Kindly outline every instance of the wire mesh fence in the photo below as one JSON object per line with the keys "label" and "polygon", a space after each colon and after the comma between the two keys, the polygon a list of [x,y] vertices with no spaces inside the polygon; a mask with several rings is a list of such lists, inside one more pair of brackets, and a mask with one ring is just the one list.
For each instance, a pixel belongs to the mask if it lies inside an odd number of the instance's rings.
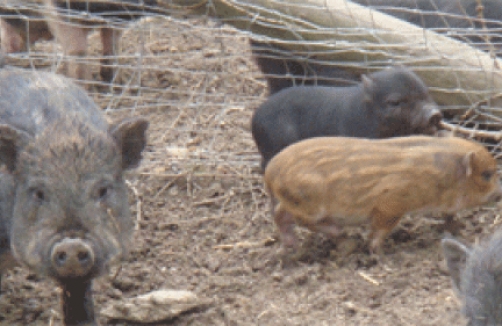
{"label": "wire mesh fence", "polygon": [[[304,83],[346,85],[358,84],[361,75],[396,65],[406,65],[422,77],[441,106],[447,123],[482,142],[499,155],[502,113],[499,95],[502,86],[499,60],[502,12],[501,1],[471,0],[366,0],[286,1],[264,0],[186,0],[128,1],[94,0],[84,1],[0,0],[2,50],[7,64],[68,74],[68,65],[77,62],[85,68],[85,77],[79,80],[111,120],[130,115],[143,115],[150,121],[148,146],[141,165],[129,178],[131,188],[136,189],[133,210],[138,220],[137,247],[125,273],[135,281],[133,290],[124,290],[126,297],[165,285],[187,286],[218,299],[240,287],[245,276],[255,281],[244,297],[254,305],[239,324],[280,324],[289,318],[297,325],[339,324],[348,325],[357,307],[375,307],[372,292],[348,293],[361,282],[356,278],[351,285],[325,281],[318,292],[307,286],[297,289],[309,277],[293,277],[291,288],[254,298],[265,275],[275,268],[269,247],[273,226],[259,171],[260,158],[250,134],[250,121],[253,111],[268,97],[267,81],[275,78],[296,84]],[[398,320],[402,324],[414,324],[425,315],[416,309],[416,298],[406,291],[400,296],[394,294],[400,285],[385,292],[392,298],[378,308],[364,310],[358,324],[385,325]],[[449,295],[450,283],[446,279],[440,295],[430,296],[438,284],[429,282],[419,296],[429,311],[451,311],[457,308],[451,300],[439,299]],[[87,44],[77,44],[85,53],[68,53],[77,39],[71,37],[65,46],[55,38],[47,22],[59,22],[63,26],[82,27]],[[410,217],[403,223],[425,239],[415,245],[417,251],[436,240],[431,218],[415,225]],[[348,315],[338,314],[323,321],[325,307],[332,308],[332,301],[349,305]],[[304,290],[300,300],[271,310],[265,297],[276,297],[274,304],[281,304],[285,296]],[[261,72],[255,62],[258,57],[279,60],[279,71]],[[113,29],[113,55],[105,55],[100,29]],[[409,259],[413,273],[435,282],[443,273],[430,277],[428,270]],[[381,274],[385,280],[402,275],[409,280],[410,269],[388,270],[382,267]],[[332,247],[318,241],[319,257],[330,257]],[[218,303],[234,316],[240,311],[222,299]],[[110,79],[103,78],[100,67],[104,64],[114,69]],[[479,222],[469,222],[471,235],[478,232]],[[229,287],[222,281],[236,274],[238,279]],[[96,291],[102,303],[115,297]],[[351,270],[343,280],[350,283],[355,273]],[[219,283],[203,283],[216,274]],[[301,301],[308,296],[319,308]],[[389,313],[389,305],[406,309]],[[249,271],[239,267],[249,260]],[[439,313],[432,320],[444,321]],[[8,38],[15,31],[20,38]],[[50,6],[55,2],[57,15]],[[215,321],[222,315],[217,309]],[[41,318],[52,319],[46,312]],[[14,46],[24,38],[24,44]],[[286,277],[290,275],[277,268]]]}
{"label": "wire mesh fence", "polygon": [[[300,75],[294,80],[293,71],[278,71],[274,77],[302,83],[309,79],[321,84],[335,77],[337,83],[350,85],[358,82],[361,75],[393,65],[407,65],[422,77],[441,106],[447,121],[466,128],[460,131],[498,148],[502,115],[499,103],[500,74],[498,56],[502,31],[500,19],[502,13],[498,1],[468,0],[381,0],[284,2],[280,1],[177,1],[173,0],[127,1],[97,0],[79,1],[3,0],[0,5],[3,20],[2,43],[9,64],[68,73],[68,65],[75,61],[85,67],[86,76],[81,81],[104,108],[118,110],[162,110],[175,113],[173,122],[164,127],[179,135],[176,146],[187,148],[191,132],[205,133],[211,140],[205,149],[213,157],[228,157],[234,153],[217,147],[228,135],[217,136],[228,112],[245,110],[247,114],[265,98],[262,75],[254,66],[251,57],[274,57],[301,65]],[[89,44],[71,45],[82,40],[53,40],[55,26],[47,26],[52,22],[60,23],[59,29],[81,28]],[[113,29],[113,53],[104,55],[106,39],[100,40],[99,30]],[[211,121],[198,121],[206,106],[215,111]],[[109,81],[99,74],[102,64],[114,70]],[[17,33],[24,43],[13,48],[11,43],[21,42],[11,35]],[[247,38],[252,38],[256,41],[251,52]],[[76,46],[84,51],[77,53],[67,53]],[[240,128],[246,129],[247,122],[241,121]],[[194,114],[190,121],[184,121],[184,117]],[[249,142],[243,148],[250,152]],[[332,72],[344,72],[338,77]],[[390,16],[378,16],[382,12]]]}

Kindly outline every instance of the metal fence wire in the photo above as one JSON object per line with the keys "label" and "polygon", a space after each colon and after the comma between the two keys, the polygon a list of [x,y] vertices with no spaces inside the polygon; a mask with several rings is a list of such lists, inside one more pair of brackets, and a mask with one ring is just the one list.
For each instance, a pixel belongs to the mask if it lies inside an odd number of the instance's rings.
{"label": "metal fence wire", "polygon": [[[309,237],[306,229],[296,228],[309,249],[292,269],[283,266],[269,198],[265,192],[259,154],[250,132],[252,112],[269,97],[268,82],[272,80],[298,85],[303,83],[349,85],[360,82],[362,75],[399,65],[407,66],[421,77],[444,114],[444,127],[482,142],[500,159],[502,134],[502,61],[502,0],[86,0],[0,0],[0,38],[6,64],[64,74],[82,84],[111,121],[141,115],[149,121],[148,140],[140,166],[126,173],[131,209],[137,223],[131,258],[102,282],[98,280],[93,290],[101,324],[125,324],[103,313],[126,299],[161,288],[189,289],[214,301],[207,310],[197,308],[195,316],[185,315],[171,322],[183,325],[390,325],[459,325],[459,304],[452,296],[450,281],[436,251],[444,225],[437,215],[405,216],[392,241],[391,264],[363,252],[363,234],[369,226],[346,233],[347,237],[337,244],[326,238]],[[38,282],[17,268],[4,278],[0,317],[2,325],[55,325],[62,319],[55,306],[54,284]],[[501,226],[499,207],[483,207],[448,218],[444,226],[460,229],[468,242]],[[256,62],[259,58],[277,60],[273,70],[262,72]],[[156,307],[147,311],[149,316],[164,309]],[[54,28],[59,28],[59,37],[54,38]]]}

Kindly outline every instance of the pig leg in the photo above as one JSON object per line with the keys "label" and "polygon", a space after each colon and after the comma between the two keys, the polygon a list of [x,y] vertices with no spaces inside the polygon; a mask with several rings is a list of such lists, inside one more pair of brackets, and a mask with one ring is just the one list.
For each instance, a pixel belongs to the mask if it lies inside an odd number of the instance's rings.
{"label": "pig leg", "polygon": [[92,281],[69,280],[60,283],[62,290],[62,301],[64,320],[64,324],[68,326],[73,325],[96,325],[94,311],[92,293]]}
{"label": "pig leg", "polygon": [[1,40],[0,42],[1,48],[4,53],[13,53],[20,52],[23,48],[24,41],[21,36],[16,30],[16,29],[3,19],[0,19],[0,36]]}
{"label": "pig leg", "polygon": [[294,231],[295,222],[294,215],[278,207],[275,213],[274,218],[275,224],[277,225],[279,232],[281,241],[283,245],[287,248],[297,248],[297,238]]}
{"label": "pig leg", "polygon": [[339,227],[331,221],[331,219],[328,215],[328,217],[323,218],[316,223],[317,224],[309,225],[308,228],[314,232],[317,232],[325,234],[332,239],[336,238],[340,235],[341,231]]}
{"label": "pig leg", "polygon": [[[88,45],[87,40],[87,36],[89,29],[68,24],[58,21],[54,21],[50,20],[48,23],[58,43],[61,44],[65,54],[74,57],[85,57]],[[68,68],[67,75],[72,78],[80,79],[84,80],[88,79],[87,74],[87,70],[84,64],[75,58],[72,58],[68,64]]]}
{"label": "pig leg", "polygon": [[394,228],[399,222],[402,216],[392,217],[388,217],[390,216],[377,211],[372,214],[372,223],[370,237],[370,250],[371,254],[380,252],[381,246],[383,242],[387,236]]}
{"label": "pig leg", "polygon": [[[88,47],[87,40],[87,35],[90,29],[64,22],[57,11],[56,0],[44,0],[45,8],[45,17],[50,30],[54,36],[56,40],[63,48],[65,55],[81,57],[85,56]],[[68,64],[67,75],[72,78],[83,79],[88,79],[85,67],[82,62],[75,61],[75,58],[72,58]]]}
{"label": "pig leg", "polygon": [[1,280],[2,276],[7,270],[20,265],[12,255],[12,253],[9,247],[9,243],[8,242],[6,243],[4,242],[0,244],[0,293],[2,292],[1,289]]}
{"label": "pig leg", "polygon": [[103,57],[101,61],[100,74],[102,79],[105,81],[111,82],[114,76],[113,60],[112,58],[116,53],[118,39],[120,38],[120,31],[116,29],[108,28],[102,28],[100,31],[103,53]]}

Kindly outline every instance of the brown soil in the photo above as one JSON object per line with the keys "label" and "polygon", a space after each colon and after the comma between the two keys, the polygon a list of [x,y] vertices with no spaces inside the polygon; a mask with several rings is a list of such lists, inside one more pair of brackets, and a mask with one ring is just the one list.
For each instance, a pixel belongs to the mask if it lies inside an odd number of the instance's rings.
{"label": "brown soil", "polygon": [[[205,21],[148,19],[137,23],[125,33],[116,87],[92,86],[91,93],[112,121],[136,114],[150,119],[149,142],[142,165],[127,175],[131,185],[131,209],[139,221],[131,257],[123,263],[117,276],[112,281],[112,275],[98,279],[94,285],[96,309],[100,310],[109,303],[162,288],[191,290],[212,302],[208,308],[188,313],[159,325],[457,325],[465,324],[443,261],[439,243],[445,228],[442,217],[405,217],[384,245],[384,253],[377,260],[367,253],[365,238],[368,228],[347,229],[341,240],[335,242],[320,235],[299,229],[303,245],[297,254],[288,257],[281,252],[259,170],[259,157],[251,137],[249,125],[253,109],[267,97],[266,86],[251,58],[246,36],[228,27]],[[53,282],[37,278],[20,267],[3,276],[0,303],[1,325],[60,325],[59,294]],[[500,213],[492,207],[456,215],[459,237],[471,242],[493,231],[493,222]],[[97,53],[97,35],[92,35],[93,53]],[[115,324],[100,317],[101,325]],[[92,66],[93,75],[97,78],[97,67]]]}

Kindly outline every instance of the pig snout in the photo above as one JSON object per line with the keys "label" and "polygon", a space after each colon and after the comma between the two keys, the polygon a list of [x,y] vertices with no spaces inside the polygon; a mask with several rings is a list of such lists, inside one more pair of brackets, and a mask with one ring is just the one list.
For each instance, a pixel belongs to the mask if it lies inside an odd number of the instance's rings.
{"label": "pig snout", "polygon": [[428,121],[428,125],[432,127],[438,128],[443,117],[441,112],[436,108],[430,110],[427,120]]}
{"label": "pig snout", "polygon": [[94,266],[95,262],[95,256],[92,248],[85,240],[79,239],[72,239],[66,238],[54,244],[51,251],[51,263],[58,277],[63,278],[84,277],[88,275]]}
{"label": "pig snout", "polygon": [[422,107],[422,110],[420,110],[420,114],[417,114],[413,120],[412,123],[415,129],[413,133],[420,133],[432,135],[436,133],[439,130],[441,121],[442,121],[443,115],[435,104],[427,104]]}

